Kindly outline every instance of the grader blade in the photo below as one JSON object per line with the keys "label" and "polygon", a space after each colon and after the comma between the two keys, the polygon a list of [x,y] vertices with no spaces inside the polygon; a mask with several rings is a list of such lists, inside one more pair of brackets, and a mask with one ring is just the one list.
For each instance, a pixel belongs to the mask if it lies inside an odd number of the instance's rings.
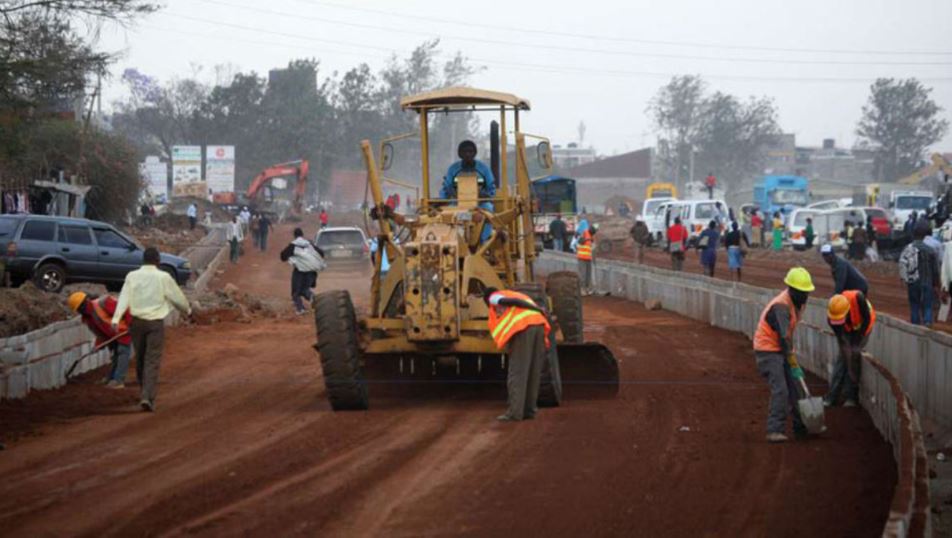
{"label": "grader blade", "polygon": [[591,342],[584,343],[559,343],[557,348],[562,381],[567,398],[573,399],[586,398],[611,398],[617,395],[619,388],[619,372],[618,363],[612,352],[605,346],[599,343]]}

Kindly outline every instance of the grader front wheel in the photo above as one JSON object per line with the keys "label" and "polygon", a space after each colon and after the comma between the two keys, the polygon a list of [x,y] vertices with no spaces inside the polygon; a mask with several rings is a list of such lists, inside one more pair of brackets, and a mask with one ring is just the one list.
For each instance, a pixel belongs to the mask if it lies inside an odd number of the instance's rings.
{"label": "grader front wheel", "polygon": [[314,300],[316,329],[318,341],[315,347],[319,353],[328,399],[333,410],[366,410],[369,405],[367,386],[361,369],[357,335],[357,321],[352,301],[348,292],[340,289],[319,294]]}

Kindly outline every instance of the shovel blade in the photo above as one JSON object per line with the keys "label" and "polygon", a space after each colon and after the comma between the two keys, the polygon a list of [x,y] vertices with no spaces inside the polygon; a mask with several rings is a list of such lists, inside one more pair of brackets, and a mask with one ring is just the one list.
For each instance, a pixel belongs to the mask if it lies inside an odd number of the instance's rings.
{"label": "shovel blade", "polygon": [[808,397],[798,401],[798,408],[803,422],[809,433],[814,434],[822,433],[825,429],[825,422],[823,400],[819,397]]}
{"label": "shovel blade", "polygon": [[604,345],[592,342],[585,343],[559,343],[557,348],[563,387],[567,397],[574,399],[591,398],[612,398],[617,395],[619,388],[619,372],[618,363],[612,352]]}

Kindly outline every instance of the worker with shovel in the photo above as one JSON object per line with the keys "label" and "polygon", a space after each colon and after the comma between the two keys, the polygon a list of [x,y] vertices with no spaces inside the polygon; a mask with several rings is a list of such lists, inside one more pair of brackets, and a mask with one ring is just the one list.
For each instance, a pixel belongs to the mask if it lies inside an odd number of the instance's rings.
{"label": "worker with shovel", "polygon": [[103,381],[108,388],[115,389],[124,388],[124,383],[131,356],[131,337],[128,331],[128,327],[131,321],[131,314],[127,313],[114,329],[111,321],[116,309],[117,301],[114,297],[107,295],[100,298],[91,297],[84,292],[78,291],[71,294],[67,300],[69,308],[80,315],[82,320],[96,337],[95,347],[99,348],[108,344],[112,351],[111,366],[109,373]]}
{"label": "worker with shovel", "polygon": [[805,375],[797,362],[793,350],[793,336],[803,308],[811,292],[815,290],[810,273],[802,267],[794,267],[788,271],[784,281],[787,288],[770,301],[762,313],[753,338],[753,347],[759,373],[768,383],[771,393],[768,412],[766,440],[772,443],[786,442],[789,438],[785,435],[787,414],[792,414],[794,436],[799,439],[805,438],[808,432],[798,409],[799,392],[797,384]]}
{"label": "worker with shovel", "polygon": [[857,290],[847,290],[830,298],[828,306],[828,322],[836,337],[839,348],[839,354],[830,383],[830,387],[824,399],[824,406],[829,407],[837,405],[842,392],[844,397],[843,407],[853,407],[857,405],[862,358],[862,353],[874,325],[876,317],[874,309],[863,293]]}

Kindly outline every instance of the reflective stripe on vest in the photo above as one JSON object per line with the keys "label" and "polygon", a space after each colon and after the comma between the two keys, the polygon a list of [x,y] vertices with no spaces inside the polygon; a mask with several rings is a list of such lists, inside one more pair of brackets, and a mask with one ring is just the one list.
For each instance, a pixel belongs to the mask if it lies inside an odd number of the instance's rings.
{"label": "reflective stripe on vest", "polygon": [[[841,293],[849,300],[850,307],[849,314],[849,322],[843,325],[845,330],[851,332],[858,329],[862,324],[862,317],[859,309],[858,296],[860,292],[857,290],[846,290]],[[870,317],[870,322],[864,337],[870,334],[876,319],[875,311],[870,303],[867,299],[867,305]]]}
{"label": "reflective stripe on vest", "polygon": [[594,239],[589,231],[586,229],[576,247],[577,255],[577,259],[585,261],[589,261],[592,260],[592,253],[594,245]]}
{"label": "reflective stripe on vest", "polygon": [[785,290],[770,301],[762,312],[753,340],[754,346],[754,350],[758,351],[773,352],[778,352],[782,351],[780,336],[773,329],[766,321],[767,314],[775,305],[780,304],[787,306],[790,314],[790,321],[788,331],[787,338],[792,340],[793,333],[798,321],[797,311],[787,290]]}
{"label": "reflective stripe on vest", "polygon": [[[488,325],[494,341],[499,349],[504,349],[509,340],[516,334],[533,325],[544,325],[546,347],[549,348],[549,338],[550,326],[545,316],[533,310],[517,307],[508,307],[501,315],[497,315],[495,306],[490,304]],[[509,290],[501,290],[494,293],[491,297],[498,295],[508,298],[519,299],[535,305],[531,298],[521,293]]]}

